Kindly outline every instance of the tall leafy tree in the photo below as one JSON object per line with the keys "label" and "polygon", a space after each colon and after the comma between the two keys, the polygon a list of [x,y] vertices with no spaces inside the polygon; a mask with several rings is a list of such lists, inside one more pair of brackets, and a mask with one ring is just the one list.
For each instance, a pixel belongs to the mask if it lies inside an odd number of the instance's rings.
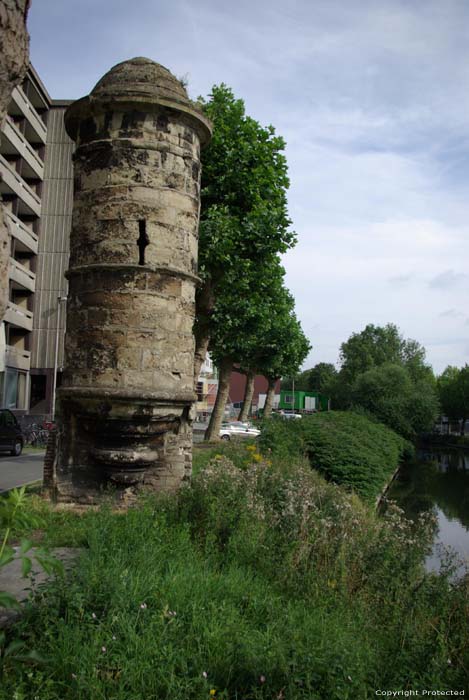
{"label": "tall leafy tree", "polygon": [[362,373],[385,364],[397,365],[406,368],[413,381],[426,381],[434,385],[434,377],[430,366],[425,363],[425,350],[417,341],[410,339],[404,339],[396,325],[390,323],[384,326],[367,325],[363,331],[352,334],[348,340],[341,345],[339,358],[341,367],[336,377],[332,377],[328,386],[335,408],[349,408],[352,402],[352,388],[355,381]]}
{"label": "tall leafy tree", "polygon": [[219,387],[215,405],[206,435],[207,440],[217,439],[228,395],[230,374],[234,363],[238,364],[248,373],[265,374],[269,386],[266,404],[268,414],[277,380],[284,373],[297,372],[310,349],[310,345],[303,332],[294,312],[294,299],[283,284],[284,271],[277,259],[275,263],[267,267],[265,263],[257,268],[258,278],[254,286],[249,274],[239,280],[238,284],[227,287],[216,300],[212,319],[211,354],[219,369]]}
{"label": "tall leafy tree", "polygon": [[431,428],[438,413],[439,406],[437,395],[432,384],[424,380],[414,381],[408,369],[403,365],[387,363],[372,368],[358,375],[355,380],[352,387],[352,403],[374,414],[376,418],[390,427],[400,434],[411,439]]}
{"label": "tall leafy tree", "polygon": [[305,391],[327,393],[327,388],[337,375],[337,371],[334,365],[330,363],[320,362],[311,368],[303,371],[295,377],[286,377],[282,382],[282,388],[288,390],[293,388],[293,379],[296,390]]}
{"label": "tall leafy tree", "polygon": [[271,326],[272,308],[275,303],[275,295],[273,291],[281,282],[283,272],[278,264],[272,266],[268,276],[265,264],[257,269],[257,276],[249,269],[251,265],[244,264],[245,274],[238,279],[227,278],[230,283],[220,289],[212,310],[211,322],[210,352],[219,372],[218,390],[215,404],[206,434],[206,440],[217,439],[228,396],[231,371],[235,362],[247,371],[254,371],[256,357],[267,333]]}
{"label": "tall leafy tree", "polygon": [[369,324],[359,333],[354,333],[341,347],[340,356],[341,370],[329,380],[327,391],[331,397],[334,408],[345,408],[360,407],[374,414],[377,418],[405,436],[412,438],[418,434],[431,428],[439,409],[435,380],[432,369],[425,361],[425,350],[417,341],[403,338],[398,329],[393,323],[382,327]]}
{"label": "tall leafy tree", "polygon": [[464,435],[465,424],[469,416],[469,365],[467,364],[460,369],[449,365],[438,379],[437,385],[443,413],[453,420],[461,420],[461,435]]}
{"label": "tall leafy tree", "polygon": [[271,312],[270,321],[270,328],[264,337],[257,356],[257,365],[260,372],[267,378],[268,387],[263,416],[267,418],[271,415],[276,382],[283,376],[289,376],[296,375],[303,362],[311,349],[311,345],[304,333],[294,311],[294,301],[287,289],[283,288],[276,297],[276,303]]}
{"label": "tall leafy tree", "polygon": [[[208,348],[215,321],[217,300],[225,291],[228,285],[238,286],[240,280],[250,276],[250,289],[254,288],[256,280],[256,267],[261,262],[275,264],[278,253],[284,252],[295,243],[295,234],[291,231],[287,210],[286,191],[289,185],[283,139],[276,135],[273,126],[262,127],[257,121],[246,115],[243,101],[235,98],[231,89],[223,84],[213,87],[208,100],[201,99],[202,108],[214,124],[212,141],[202,157],[201,208],[199,252],[199,273],[203,282],[197,294],[195,333],[196,339],[195,382]],[[227,304],[220,302],[219,309]]]}
{"label": "tall leafy tree", "polygon": [[403,365],[416,374],[420,372],[427,373],[429,368],[425,365],[425,350],[417,341],[404,339],[396,325],[389,323],[384,326],[367,325],[363,331],[352,334],[348,340],[341,345],[340,354],[341,371],[351,382],[361,373],[374,367],[389,363]]}

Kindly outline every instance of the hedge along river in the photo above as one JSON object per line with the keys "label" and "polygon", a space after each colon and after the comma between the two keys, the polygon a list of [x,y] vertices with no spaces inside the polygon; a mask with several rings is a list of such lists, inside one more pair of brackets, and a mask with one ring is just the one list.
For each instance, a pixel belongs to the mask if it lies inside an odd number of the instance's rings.
{"label": "hedge along river", "polygon": [[[447,557],[448,548],[455,552],[460,561],[469,563],[469,452],[460,450],[423,449],[417,452],[416,459],[401,467],[386,496],[404,510],[407,517],[415,519],[424,511],[432,511],[437,519],[432,550],[426,559],[425,566],[428,571],[438,571]],[[461,575],[464,571],[464,565],[459,562],[455,571]]]}

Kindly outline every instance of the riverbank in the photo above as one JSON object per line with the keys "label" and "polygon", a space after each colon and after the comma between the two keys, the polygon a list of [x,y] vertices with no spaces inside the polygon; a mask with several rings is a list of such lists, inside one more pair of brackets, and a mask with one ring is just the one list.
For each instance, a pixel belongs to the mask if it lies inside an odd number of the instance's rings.
{"label": "riverbank", "polygon": [[24,700],[37,696],[45,700],[107,697],[118,700],[140,697],[237,700],[273,700],[347,700],[374,697],[377,689],[411,687],[461,689],[468,686],[469,638],[465,615],[469,594],[466,585],[453,586],[445,575],[427,577],[421,567],[431,524],[423,518],[416,524],[403,520],[399,512],[392,509],[381,519],[355,495],[325,481],[304,458],[283,458],[273,452],[262,454],[254,444],[224,445],[195,453],[196,473],[191,486],[168,498],[146,498],[126,514],[115,514],[109,509],[77,515],[52,511],[36,497],[29,506],[43,517],[40,539],[50,545],[83,548],[74,576],[66,582],[57,579],[26,612],[22,622],[11,632],[48,662],[26,666],[5,659],[0,698]]}
{"label": "riverbank", "polygon": [[307,457],[311,465],[328,480],[345,487],[356,493],[367,503],[374,504],[392,480],[400,464],[414,452],[413,445],[384,425],[361,414],[352,412],[331,411],[303,417],[302,420],[286,422],[279,419],[266,422],[263,426],[260,441],[263,450],[272,450],[273,454],[287,460],[288,456]]}

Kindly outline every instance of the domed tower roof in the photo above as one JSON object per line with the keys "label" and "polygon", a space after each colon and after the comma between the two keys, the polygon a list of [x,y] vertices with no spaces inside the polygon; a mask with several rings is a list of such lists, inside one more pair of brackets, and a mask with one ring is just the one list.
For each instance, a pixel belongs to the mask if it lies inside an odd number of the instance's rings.
{"label": "domed tower roof", "polygon": [[147,58],[141,57],[136,57],[120,63],[111,68],[97,83],[90,94],[94,98],[112,98],[134,96],[139,95],[191,104],[186,91],[181,82],[165,67]]}
{"label": "domed tower roof", "polygon": [[210,122],[197,105],[190,100],[183,85],[167,68],[152,60],[142,57],[135,57],[115,65],[99,80],[89,95],[74,102],[67,110],[65,117],[66,130],[72,139],[76,140],[80,122],[93,114],[116,107],[120,104],[133,105],[139,109],[151,109],[151,105],[161,105],[183,112],[197,124],[202,147],[210,141],[212,128]]}

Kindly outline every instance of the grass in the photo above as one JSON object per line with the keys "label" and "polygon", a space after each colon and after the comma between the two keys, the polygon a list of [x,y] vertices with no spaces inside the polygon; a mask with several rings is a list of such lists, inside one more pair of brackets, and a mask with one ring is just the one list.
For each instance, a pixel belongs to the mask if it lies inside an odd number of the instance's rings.
{"label": "grass", "polygon": [[432,534],[432,520],[409,523],[396,508],[380,519],[354,494],[324,480],[301,455],[284,461],[274,450],[264,457],[254,444],[229,444],[195,451],[196,472],[191,486],[170,497],[148,496],[126,514],[113,513],[109,507],[78,516],[68,512],[53,512],[35,496],[30,507],[44,519],[41,537],[48,545],[82,545],[83,553],[72,577],[55,580],[26,611],[24,618],[12,632],[46,661],[29,667],[4,659],[0,698],[12,700],[140,700],[199,700],[212,697],[228,700],[352,700],[373,698],[377,689],[396,690],[417,688],[462,689],[469,685],[468,581],[451,582],[451,566],[439,576],[424,573],[421,563]]}

